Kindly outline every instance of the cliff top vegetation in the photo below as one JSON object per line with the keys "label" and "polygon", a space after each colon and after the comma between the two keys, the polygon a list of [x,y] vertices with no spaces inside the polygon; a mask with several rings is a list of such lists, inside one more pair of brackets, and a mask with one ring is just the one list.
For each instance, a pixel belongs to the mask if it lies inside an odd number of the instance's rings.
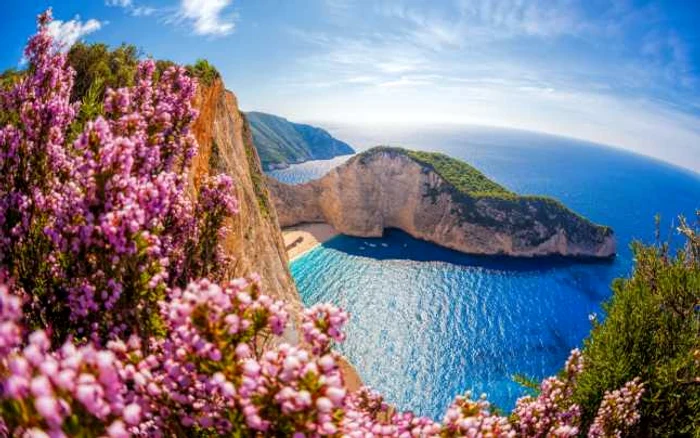
{"label": "cliff top vegetation", "polygon": [[[378,153],[390,153],[403,155],[438,174],[441,178],[449,184],[449,191],[454,195],[458,195],[463,202],[470,203],[468,198],[475,199],[489,199],[496,202],[507,201],[530,201],[544,204],[547,214],[551,213],[558,209],[565,210],[577,219],[595,227],[607,235],[612,233],[612,229],[606,226],[595,224],[587,218],[571,210],[559,201],[549,196],[535,195],[521,195],[511,191],[490,179],[477,169],[465,162],[442,153],[411,150],[400,147],[388,146],[377,146],[357,155],[357,159],[362,160]],[[544,222],[548,222],[547,217],[542,217]]]}

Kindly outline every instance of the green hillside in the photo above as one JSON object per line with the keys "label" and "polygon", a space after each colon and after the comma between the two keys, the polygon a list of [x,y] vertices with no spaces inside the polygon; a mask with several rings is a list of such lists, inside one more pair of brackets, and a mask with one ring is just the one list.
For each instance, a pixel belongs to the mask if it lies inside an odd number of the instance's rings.
{"label": "green hillside", "polygon": [[308,125],[291,122],[281,117],[259,112],[248,112],[246,116],[250,124],[253,135],[253,140],[263,165],[265,169],[316,159],[329,159],[341,155],[351,154],[355,152],[351,146],[333,137],[325,130]]}
{"label": "green hillside", "polygon": [[475,197],[483,196],[504,197],[513,197],[517,195],[490,179],[477,169],[463,161],[453,158],[441,153],[411,150],[392,146],[377,146],[362,153],[359,157],[372,155],[378,152],[390,152],[406,156],[426,167],[432,169],[459,192]]}

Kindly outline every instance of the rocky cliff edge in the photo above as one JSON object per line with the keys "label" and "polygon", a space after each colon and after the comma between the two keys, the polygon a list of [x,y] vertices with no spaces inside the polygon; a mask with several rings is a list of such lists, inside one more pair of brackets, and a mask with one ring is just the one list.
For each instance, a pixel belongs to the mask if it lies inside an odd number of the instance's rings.
{"label": "rocky cliff edge", "polygon": [[210,86],[199,86],[194,105],[200,113],[193,128],[199,147],[189,176],[192,190],[197,190],[206,175],[225,173],[233,177],[237,197],[239,201],[240,212],[230,219],[224,241],[224,246],[228,254],[235,258],[232,277],[247,276],[256,273],[260,275],[262,288],[265,293],[288,303],[296,320],[301,314],[302,305],[288,267],[288,260],[275,209],[266,185],[260,162],[253,143],[249,126],[238,106],[236,96],[225,88],[223,82],[217,79]]}
{"label": "rocky cliff edge", "polygon": [[[362,237],[379,237],[388,228],[398,228],[417,238],[469,254],[528,257],[556,255],[570,257],[607,258],[615,256],[616,246],[613,231],[609,228],[595,224],[551,198],[535,196],[521,196],[505,190],[466,164],[441,154],[414,152],[399,148],[378,147],[357,155],[319,179],[305,184],[292,186],[268,178],[268,184],[282,227],[305,223],[326,222],[343,234]],[[463,170],[456,175],[446,173],[451,169]],[[469,191],[468,183],[475,184],[475,191]],[[461,183],[467,177],[467,183]]]}

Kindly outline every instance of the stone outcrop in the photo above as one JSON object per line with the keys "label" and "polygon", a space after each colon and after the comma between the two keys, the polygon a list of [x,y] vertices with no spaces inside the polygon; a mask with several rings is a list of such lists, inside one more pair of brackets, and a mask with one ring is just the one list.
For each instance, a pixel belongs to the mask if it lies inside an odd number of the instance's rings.
{"label": "stone outcrop", "polygon": [[225,173],[233,177],[240,209],[239,213],[230,220],[224,242],[226,252],[235,258],[232,276],[246,276],[257,272],[261,277],[262,288],[267,295],[286,301],[292,308],[292,314],[298,318],[301,313],[302,305],[288,267],[288,260],[274,205],[271,201],[259,159],[254,146],[249,126],[238,106],[236,95],[225,89],[222,80],[216,80],[209,86],[200,86],[194,102],[199,114],[193,128],[200,148],[194,160],[190,177],[191,187],[196,190],[204,176],[211,174]]}
{"label": "stone outcrop", "polygon": [[301,185],[286,185],[268,177],[268,183],[282,227],[303,223],[326,222],[343,234],[364,237],[379,237],[388,228],[398,228],[417,238],[469,254],[521,256],[527,257],[556,255],[578,257],[607,258],[615,255],[616,248],[612,229],[591,223],[551,198],[514,195],[474,195],[458,189],[437,172],[435,168],[411,157],[409,152],[398,148],[375,148],[352,158],[320,179]]}

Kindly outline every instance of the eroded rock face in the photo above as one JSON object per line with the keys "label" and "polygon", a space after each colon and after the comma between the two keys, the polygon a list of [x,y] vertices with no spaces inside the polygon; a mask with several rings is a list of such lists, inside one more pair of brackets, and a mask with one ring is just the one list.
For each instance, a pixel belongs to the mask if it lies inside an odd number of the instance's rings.
{"label": "eroded rock face", "polygon": [[288,260],[275,209],[270,197],[257,153],[253,144],[249,126],[239,108],[236,97],[232,92],[225,90],[223,83],[219,79],[210,86],[200,86],[194,103],[200,114],[194,125],[194,132],[200,148],[194,159],[190,180],[192,189],[196,190],[204,176],[223,172],[233,177],[240,206],[240,213],[232,218],[224,242],[225,249],[236,259],[232,276],[248,276],[254,273],[260,274],[263,291],[270,296],[284,300],[292,309],[292,315],[297,319],[301,314],[302,305],[288,267]]}
{"label": "eroded rock face", "polygon": [[364,237],[381,237],[385,228],[398,228],[417,238],[469,254],[521,256],[526,257],[554,255],[605,258],[614,256],[616,248],[612,229],[593,224],[552,200],[530,197],[501,198],[497,197],[473,197],[458,191],[433,170],[405,155],[394,151],[380,150],[374,152],[361,154],[317,180],[302,185],[290,186],[268,178],[268,183],[282,227],[314,222],[327,222],[343,234]]}

